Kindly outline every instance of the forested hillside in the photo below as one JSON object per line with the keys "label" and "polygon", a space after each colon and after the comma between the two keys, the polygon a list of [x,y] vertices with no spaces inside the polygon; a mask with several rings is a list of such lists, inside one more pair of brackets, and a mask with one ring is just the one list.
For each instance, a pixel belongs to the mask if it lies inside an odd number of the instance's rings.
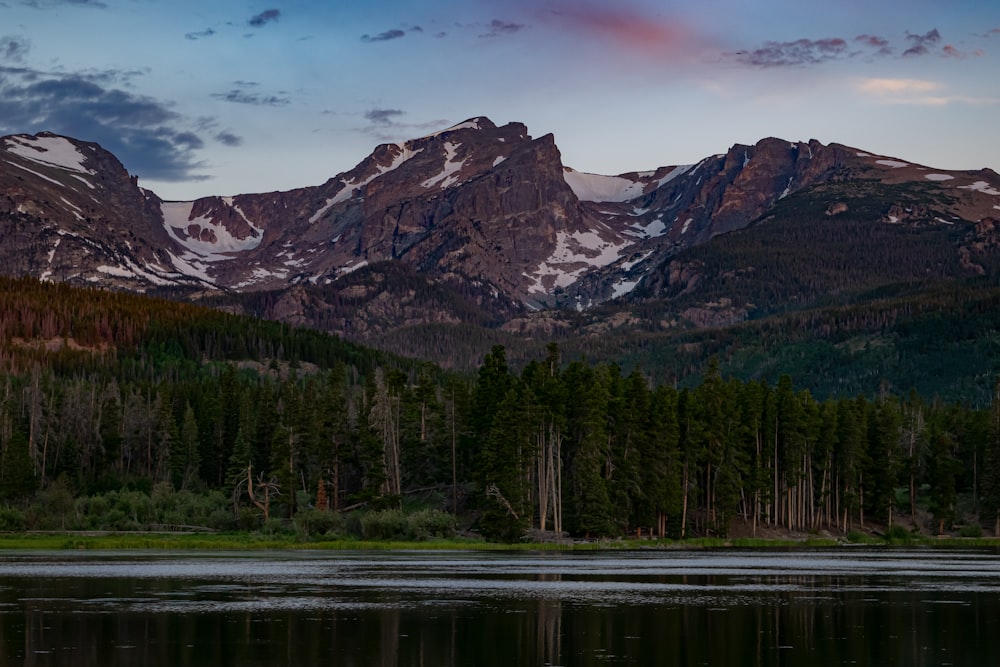
{"label": "forested hillside", "polygon": [[145,297],[4,278],[0,283],[0,491],[7,527],[132,529],[166,525],[252,528],[299,516],[336,531],[337,522],[319,522],[315,517],[347,511],[421,507],[455,514],[459,523],[494,539],[516,540],[529,528],[586,536],[636,534],[681,537],[772,529],[844,533],[879,521],[939,532],[980,518],[992,530],[1000,512],[1000,397],[990,409],[977,409],[911,394],[844,395],[820,400],[786,374],[773,383],[728,379],[711,360],[701,371],[702,382],[679,389],[609,363],[564,362],[556,345],[518,370],[509,366],[505,348],[496,345],[471,376],[449,375],[430,365],[376,353],[315,332]]}

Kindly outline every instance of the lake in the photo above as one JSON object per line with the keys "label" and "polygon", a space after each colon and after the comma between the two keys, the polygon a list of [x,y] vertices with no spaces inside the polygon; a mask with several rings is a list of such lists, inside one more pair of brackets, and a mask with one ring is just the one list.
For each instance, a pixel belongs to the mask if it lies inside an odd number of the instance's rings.
{"label": "lake", "polygon": [[76,667],[128,665],[367,665],[476,666],[547,665],[1000,665],[1000,555],[997,551],[845,548],[822,550],[615,551],[564,553],[520,552],[125,552],[0,552],[0,665],[72,665]]}

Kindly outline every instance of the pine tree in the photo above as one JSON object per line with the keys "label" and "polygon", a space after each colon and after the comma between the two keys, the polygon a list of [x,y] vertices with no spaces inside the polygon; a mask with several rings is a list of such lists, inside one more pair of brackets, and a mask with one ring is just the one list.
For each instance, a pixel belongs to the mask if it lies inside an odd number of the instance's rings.
{"label": "pine tree", "polygon": [[931,459],[929,464],[928,479],[930,486],[929,506],[937,526],[937,534],[943,534],[954,522],[956,514],[955,506],[957,499],[956,480],[960,469],[956,460],[954,450],[954,444],[949,436],[943,432],[938,432],[931,437]]}
{"label": "pine tree", "polygon": [[609,461],[608,404],[609,398],[606,369],[592,370],[574,362],[565,373],[568,391],[574,398],[568,417],[567,427],[571,438],[574,453],[570,463],[574,532],[592,535],[609,535],[613,530],[613,511],[606,482],[605,467]]}
{"label": "pine tree", "polygon": [[983,494],[981,506],[981,514],[984,522],[992,522],[994,526],[994,536],[1000,536],[1000,375],[995,380],[990,413],[991,418],[989,438],[984,456]]}
{"label": "pine tree", "polygon": [[199,481],[200,451],[200,442],[198,425],[193,408],[188,404],[185,409],[176,456],[171,452],[171,463],[174,471],[175,483],[181,490],[189,490]]}
{"label": "pine tree", "polygon": [[38,480],[30,455],[28,438],[19,429],[15,429],[9,438],[4,442],[0,441],[1,452],[0,457],[0,499],[7,501],[21,501],[26,499],[38,489]]}
{"label": "pine tree", "polygon": [[643,510],[638,516],[656,529],[656,533],[661,539],[667,535],[668,524],[676,527],[671,536],[679,537],[682,500],[681,479],[681,454],[679,448],[679,434],[677,410],[677,392],[671,387],[659,387],[653,393],[650,403],[650,436],[641,457],[642,487],[645,502]]}

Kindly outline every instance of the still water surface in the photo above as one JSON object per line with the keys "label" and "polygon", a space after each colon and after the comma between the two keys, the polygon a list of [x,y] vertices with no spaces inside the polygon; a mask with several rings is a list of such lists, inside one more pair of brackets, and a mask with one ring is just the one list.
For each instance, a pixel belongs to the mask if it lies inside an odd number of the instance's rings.
{"label": "still water surface", "polygon": [[544,553],[395,552],[139,553],[0,552],[0,665],[72,665],[76,667],[131,665],[378,665],[475,666],[548,665],[1000,665],[1000,555],[991,551],[873,550],[852,547],[832,550],[759,551]]}

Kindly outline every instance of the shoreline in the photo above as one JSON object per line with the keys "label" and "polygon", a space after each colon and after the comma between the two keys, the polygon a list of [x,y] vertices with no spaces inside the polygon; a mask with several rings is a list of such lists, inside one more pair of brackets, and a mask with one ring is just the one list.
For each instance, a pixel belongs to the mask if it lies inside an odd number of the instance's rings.
{"label": "shoreline", "polygon": [[711,549],[807,549],[866,547],[987,548],[1000,549],[1000,538],[988,537],[975,538],[911,536],[905,539],[889,539],[871,536],[853,542],[840,538],[805,535],[793,537],[771,538],[696,538],[680,540],[614,539],[561,542],[537,542],[497,543],[471,539],[439,539],[422,541],[376,540],[299,540],[293,537],[264,535],[252,533],[187,533],[88,531],[84,533],[60,532],[0,534],[0,551],[44,550],[49,551],[147,550],[170,551],[275,551],[279,550],[358,551],[593,551],[606,550],[691,551]]}

